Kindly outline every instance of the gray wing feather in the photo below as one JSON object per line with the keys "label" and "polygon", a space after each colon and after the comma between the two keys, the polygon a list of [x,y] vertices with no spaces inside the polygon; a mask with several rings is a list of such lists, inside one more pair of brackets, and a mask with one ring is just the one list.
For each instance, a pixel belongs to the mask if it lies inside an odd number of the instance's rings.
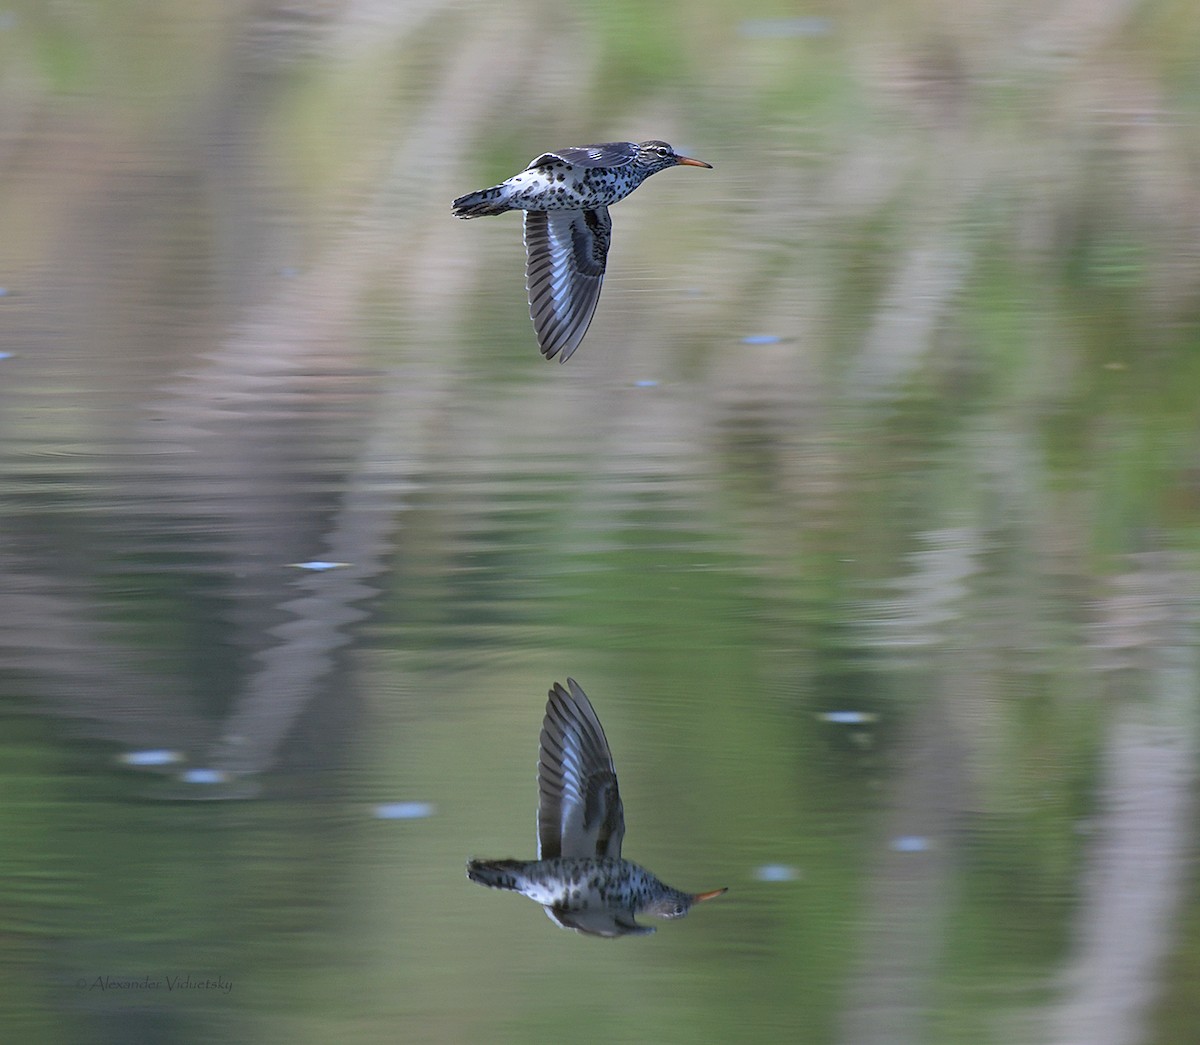
{"label": "gray wing feather", "polygon": [[542,354],[549,360],[561,352],[561,361],[566,361],[579,345],[593,317],[602,285],[611,235],[611,221],[606,207],[587,210],[524,211],[524,235],[527,254],[526,282],[531,316]]}
{"label": "gray wing feather", "polygon": [[539,763],[538,858],[542,860],[557,858],[620,857],[624,830],[623,809],[611,755],[603,729],[585,693],[573,679],[567,679],[569,690],[556,683],[550,692],[540,739]]}
{"label": "gray wing feather", "polygon": [[562,928],[574,930],[583,934],[605,937],[618,937],[626,935],[648,935],[656,931],[653,927],[639,925],[629,912],[600,909],[568,910],[546,906],[545,910],[550,919]]}
{"label": "gray wing feather", "polygon": [[631,142],[609,142],[575,147],[570,147],[541,155],[531,162],[528,169],[551,165],[558,161],[585,168],[598,167],[623,167],[633,162],[638,152],[638,144]]}

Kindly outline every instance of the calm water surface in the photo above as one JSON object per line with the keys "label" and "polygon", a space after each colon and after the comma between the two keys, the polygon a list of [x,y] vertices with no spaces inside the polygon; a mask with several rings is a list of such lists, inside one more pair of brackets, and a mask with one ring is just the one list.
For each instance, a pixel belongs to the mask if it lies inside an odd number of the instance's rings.
{"label": "calm water surface", "polygon": [[[640,14],[581,4],[533,27],[492,4],[170,12],[135,26],[106,4],[101,28],[21,8],[0,22],[13,58],[4,135],[0,316],[0,1024],[8,1041],[1120,1043],[1196,1041],[1195,744],[1197,675],[1196,266],[1178,201],[1200,197],[1161,97],[1128,123],[1105,102],[1126,71],[998,35],[986,60],[950,29],[933,51],[920,31],[884,46],[872,20],[788,19],[715,3]],[[592,696],[614,751],[626,809],[625,854],[682,888],[730,890],[652,937],[606,942],[559,931],[530,902],[468,884],[468,856],[533,856],[537,741],[547,687],[571,675]],[[539,359],[523,299],[520,219],[454,222],[449,199],[502,178],[544,149],[622,136],[666,138],[715,169],[666,171],[615,208],[609,276],[592,331],[566,367]],[[1039,115],[1052,97],[1085,132],[1075,153]],[[1025,94],[978,96],[1011,76]]]}

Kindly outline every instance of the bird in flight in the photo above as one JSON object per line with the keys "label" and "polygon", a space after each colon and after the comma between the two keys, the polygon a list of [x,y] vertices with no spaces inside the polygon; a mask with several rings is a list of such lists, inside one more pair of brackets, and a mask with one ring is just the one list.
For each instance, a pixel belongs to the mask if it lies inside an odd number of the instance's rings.
{"label": "bird in flight", "polygon": [[647,870],[621,857],[624,828],[623,807],[609,747],[602,726],[587,696],[575,680],[568,678],[566,688],[556,682],[550,691],[541,733],[538,769],[539,801],[537,819],[538,857],[536,861],[471,859],[466,867],[469,879],[485,886],[517,892],[542,905],[550,919],[563,928],[603,937],[651,934],[656,929],[636,923],[638,913],[671,919],[684,916],[695,903],[710,900],[726,892],[725,888],[694,894],[671,888]]}
{"label": "bird in flight", "polygon": [[495,186],[462,196],[452,202],[455,216],[472,218],[515,210],[524,210],[524,237],[527,255],[526,282],[531,316],[542,355],[565,362],[580,344],[594,315],[604,275],[611,236],[608,206],[626,197],[653,173],[677,165],[711,168],[706,162],[677,154],[667,142],[651,140],[640,143],[614,142],[567,148],[537,156],[525,170]]}

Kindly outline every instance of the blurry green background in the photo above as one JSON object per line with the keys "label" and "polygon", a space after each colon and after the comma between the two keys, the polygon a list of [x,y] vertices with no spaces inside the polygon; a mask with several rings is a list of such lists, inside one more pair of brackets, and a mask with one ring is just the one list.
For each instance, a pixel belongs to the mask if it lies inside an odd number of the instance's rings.
{"label": "blurry green background", "polygon": [[[1195,1043],[1200,1025],[1195,805],[1200,457],[1200,7],[1182,0],[912,0],[903,3],[527,2],[29,0],[0,7],[0,1039],[25,1042],[417,1042]],[[682,888],[731,891],[650,938],[608,942],[557,931],[531,903],[468,884],[467,856],[533,856],[536,746],[546,688],[569,674],[590,693],[612,742],[627,812],[626,854]],[[449,200],[507,177],[546,149],[654,136],[715,167],[664,172],[616,207],[606,288],[588,338],[566,367],[539,358],[526,310],[519,218],[454,221]]]}

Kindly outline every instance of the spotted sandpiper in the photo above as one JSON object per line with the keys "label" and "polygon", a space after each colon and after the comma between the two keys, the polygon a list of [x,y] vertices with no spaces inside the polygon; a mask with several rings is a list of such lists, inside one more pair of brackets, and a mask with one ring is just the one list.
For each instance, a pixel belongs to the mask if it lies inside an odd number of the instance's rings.
{"label": "spotted sandpiper", "polygon": [[569,677],[566,688],[556,682],[550,691],[541,733],[539,757],[538,858],[535,862],[510,859],[468,861],[467,872],[470,880],[486,886],[518,892],[543,905],[548,916],[559,926],[586,934],[608,937],[654,933],[655,929],[635,922],[638,913],[674,919],[686,915],[693,904],[715,898],[727,891],[723,888],[696,894],[672,889],[647,870],[620,857],[624,830],[623,809],[610,750],[601,724],[585,692]]}
{"label": "spotted sandpiper", "polygon": [[683,165],[711,168],[709,163],[677,154],[667,142],[652,140],[640,143],[614,142],[567,148],[539,155],[521,172],[498,185],[460,197],[453,202],[454,214],[465,219],[517,210],[524,210],[524,236],[527,255],[526,280],[530,311],[542,355],[551,360],[556,354],[564,363],[580,344],[594,314],[603,280],[612,230],[607,206],[626,197],[649,176],[668,167]]}

